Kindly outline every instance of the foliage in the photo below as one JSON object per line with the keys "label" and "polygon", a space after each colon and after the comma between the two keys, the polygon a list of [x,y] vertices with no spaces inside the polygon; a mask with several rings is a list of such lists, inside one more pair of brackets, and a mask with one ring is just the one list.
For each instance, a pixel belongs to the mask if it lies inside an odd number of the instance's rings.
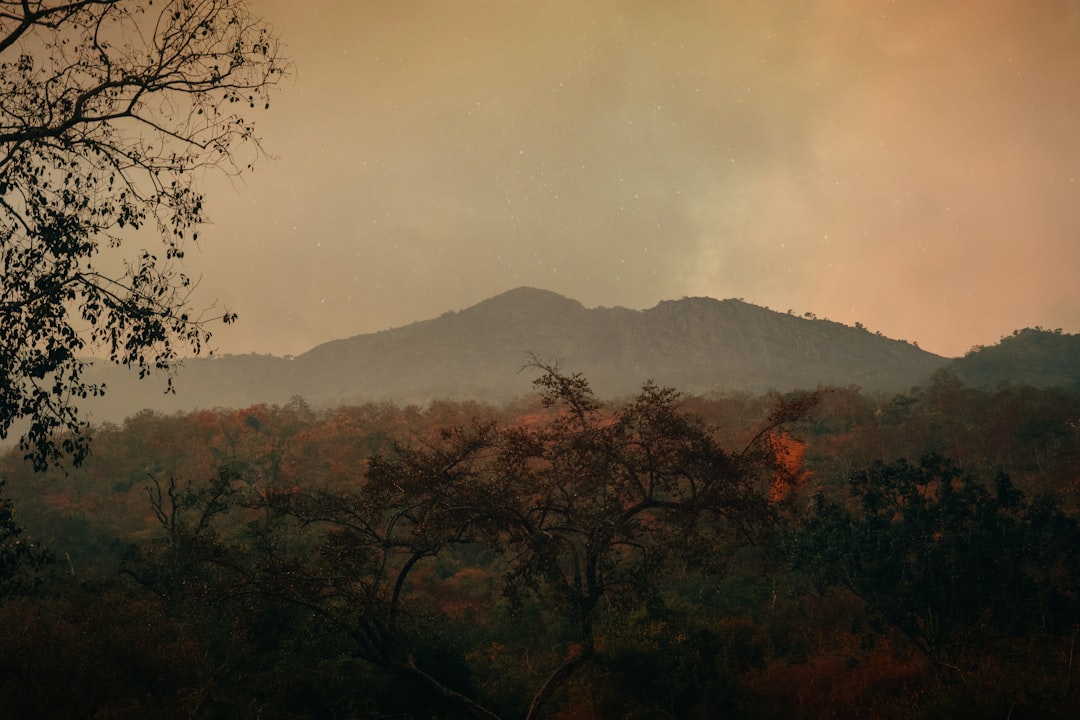
{"label": "foliage", "polygon": [[[542,661],[546,667],[515,711],[537,718],[597,652],[597,626],[608,614],[626,612],[654,598],[664,577],[686,566],[709,572],[723,571],[725,558],[740,543],[760,540],[770,521],[765,478],[775,470],[771,431],[797,418],[807,402],[778,407],[764,428],[739,452],[724,451],[701,420],[678,410],[679,393],[647,384],[635,400],[610,410],[595,399],[585,379],[544,366],[538,384],[547,413],[534,421],[503,426],[486,420],[444,427],[433,443],[398,443],[372,456],[361,483],[317,488],[240,464],[200,490],[183,490],[174,483],[150,485],[152,507],[168,537],[158,558],[146,554],[128,570],[155,591],[176,586],[178,572],[209,598],[261,598],[260,602],[301,609],[348,639],[356,656],[389,673],[412,682],[442,705],[480,719],[497,717],[469,668],[466,646],[446,635],[447,617],[461,601],[466,612],[492,590],[501,590],[511,616],[521,616],[527,607],[542,608],[549,629],[542,642],[563,647]],[[473,547],[489,570],[472,579],[489,592],[461,594],[466,567],[438,572],[441,563]],[[262,422],[245,422],[243,426],[258,433]],[[483,613],[496,610],[485,597]]]}
{"label": "foliage", "polygon": [[917,466],[904,461],[875,464],[850,478],[851,508],[817,494],[810,509],[788,541],[795,566],[807,570],[819,588],[838,583],[854,592],[883,620],[899,630],[938,663],[954,669],[959,659],[1000,639],[1022,637],[1036,631],[1065,632],[1079,622],[1080,565],[1071,551],[1080,540],[1080,525],[1045,497],[1028,500],[1005,475],[996,475],[989,487],[937,455],[928,455]]}
{"label": "foliage", "polygon": [[834,497],[844,494],[843,479],[875,462],[886,463],[901,459],[917,465],[926,453],[936,453],[988,476],[1004,471],[1025,494],[1053,493],[1068,511],[1077,510],[1077,482],[1080,477],[1080,393],[1060,388],[1038,388],[1024,385],[983,388],[967,386],[953,373],[941,372],[926,385],[898,395],[885,396],[862,393],[855,389],[826,389],[803,429],[809,436],[805,467],[822,484],[827,496]]}
{"label": "foliage", "polygon": [[[523,717],[674,717],[1075,717],[1080,706],[1080,667],[1074,660],[1079,618],[1073,427],[1080,399],[1068,391],[1019,387],[973,389],[944,374],[928,386],[889,398],[846,387],[803,396],[689,398],[651,385],[621,405],[600,404],[584,379],[546,368],[537,398],[505,409],[446,402],[421,407],[378,404],[315,411],[302,402],[166,416],[145,413],[99,431],[87,463],[36,474],[12,452],[2,462],[21,525],[65,559],[4,601],[0,645],[21,662],[0,667],[0,700],[22,715],[61,715],[65,693],[75,711],[103,716],[264,717]],[[88,670],[71,679],[69,661]]]}
{"label": "foliage", "polygon": [[[197,227],[206,220],[197,181],[210,167],[239,174],[260,151],[253,126],[238,110],[268,107],[268,93],[286,67],[271,31],[249,13],[243,0],[171,0],[155,5],[134,0],[1,0],[0,13],[0,273],[0,437],[5,437],[20,418],[28,422],[21,445],[39,469],[67,454],[81,460],[88,452],[85,423],[78,418],[77,401],[104,392],[104,387],[84,382],[82,353],[99,352],[142,375],[174,367],[181,347],[198,353],[209,338],[210,311],[193,306],[194,281],[181,268],[186,243],[198,241]],[[162,246],[124,249],[152,234]],[[227,310],[219,317],[228,323],[236,317]]]}
{"label": "foliage", "polygon": [[1011,336],[1003,337],[998,344],[988,347],[977,346],[963,357],[953,362],[950,369],[970,385],[992,387],[1007,383],[1031,385],[1037,387],[1080,387],[1080,376],[1076,373],[1080,365],[1080,335],[1063,333],[1061,329],[1050,330],[1035,326],[1014,331]]}
{"label": "foliage", "polygon": [[[23,527],[17,522],[14,504],[10,499],[0,499],[0,602],[13,593],[24,592],[32,588],[39,580],[39,572],[54,561],[52,554],[25,536]],[[4,489],[4,482],[0,480],[0,490]]]}

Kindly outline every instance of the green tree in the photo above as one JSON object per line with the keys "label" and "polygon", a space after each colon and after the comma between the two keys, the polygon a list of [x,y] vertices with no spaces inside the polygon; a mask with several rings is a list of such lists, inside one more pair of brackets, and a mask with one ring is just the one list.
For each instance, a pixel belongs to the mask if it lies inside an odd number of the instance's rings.
{"label": "green tree", "polygon": [[100,353],[144,376],[155,369],[172,370],[183,347],[197,354],[210,338],[209,323],[219,319],[232,322],[234,313],[200,309],[193,295],[195,283],[181,269],[186,243],[198,241],[198,227],[205,220],[198,180],[208,168],[240,174],[262,151],[245,111],[269,106],[269,93],[287,67],[271,29],[250,14],[244,0],[169,0],[155,4],[138,0],[0,0],[0,307],[0,437],[5,437],[20,419],[28,422],[21,445],[39,469],[67,454],[81,460],[87,452],[86,424],[78,418],[77,401],[105,390],[84,380],[81,354]]}

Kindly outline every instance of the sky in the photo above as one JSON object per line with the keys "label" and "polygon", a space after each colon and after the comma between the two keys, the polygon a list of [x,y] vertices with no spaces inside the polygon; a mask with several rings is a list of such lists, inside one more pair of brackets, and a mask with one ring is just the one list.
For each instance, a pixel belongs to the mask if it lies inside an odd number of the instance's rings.
{"label": "sky", "polygon": [[1080,333],[1080,3],[1075,0],[753,0],[545,0],[250,0],[250,6],[277,29],[295,69],[256,121],[265,149],[275,156],[238,182],[211,175],[202,183],[211,222],[186,262],[201,279],[199,298],[239,312],[239,323],[214,331],[217,353],[299,354],[322,342],[400,326],[463,308],[523,284],[555,291],[588,306],[643,308],[686,296],[729,298],[866,327],[949,357],[1034,325]]}

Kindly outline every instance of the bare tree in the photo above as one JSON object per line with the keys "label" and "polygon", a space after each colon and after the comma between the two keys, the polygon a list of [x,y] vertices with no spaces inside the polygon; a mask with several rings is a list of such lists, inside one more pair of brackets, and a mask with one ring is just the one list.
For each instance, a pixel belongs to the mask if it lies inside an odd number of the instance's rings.
{"label": "bare tree", "polygon": [[68,455],[78,462],[89,452],[85,421],[80,420],[76,400],[100,394],[104,388],[85,381],[83,355],[96,352],[145,376],[155,369],[172,371],[182,349],[198,354],[210,338],[209,323],[236,319],[231,311],[195,307],[192,292],[197,283],[182,271],[185,243],[198,241],[198,226],[206,220],[197,181],[209,167],[239,175],[263,154],[246,112],[269,107],[269,94],[288,66],[271,28],[251,14],[241,0],[0,0],[0,375],[0,437],[6,437],[20,419],[29,422],[20,444],[39,469]]}

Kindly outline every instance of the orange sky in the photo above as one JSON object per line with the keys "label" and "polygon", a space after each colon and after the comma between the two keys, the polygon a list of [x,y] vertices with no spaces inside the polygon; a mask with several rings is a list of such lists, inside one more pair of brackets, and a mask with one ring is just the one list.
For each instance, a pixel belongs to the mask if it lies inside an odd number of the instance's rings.
{"label": "orange sky", "polygon": [[279,159],[263,163],[235,189],[216,176],[205,183],[214,226],[204,231],[201,252],[189,253],[206,301],[218,300],[240,313],[240,322],[214,334],[220,352],[297,354],[321,342],[434,317],[520,285],[547,288],[592,305],[643,308],[687,294],[731,298],[865,326],[951,357],[1029,325],[1080,331],[1080,2],[1059,0],[804,1],[474,0],[252,1],[252,7],[277,27],[297,68],[268,113],[257,118],[264,143]]}

